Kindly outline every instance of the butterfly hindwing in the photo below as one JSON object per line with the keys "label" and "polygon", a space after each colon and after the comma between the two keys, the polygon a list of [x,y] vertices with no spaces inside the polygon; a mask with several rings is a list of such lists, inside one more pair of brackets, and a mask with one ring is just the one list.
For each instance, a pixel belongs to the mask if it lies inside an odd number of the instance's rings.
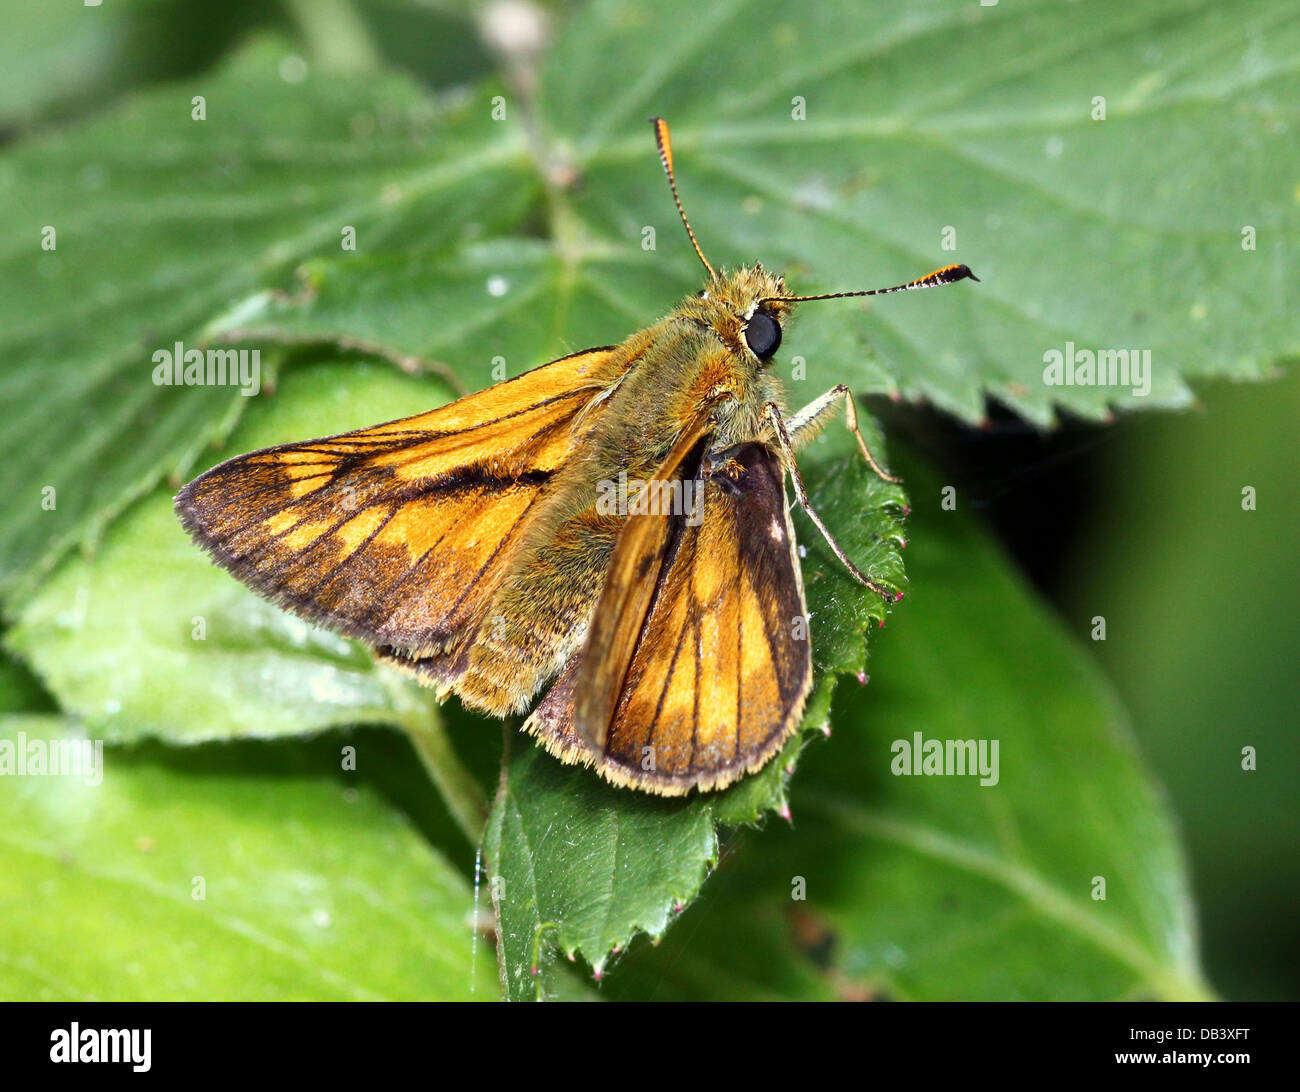
{"label": "butterfly hindwing", "polygon": [[239,579],[296,614],[366,642],[433,654],[466,637],[509,563],[510,556],[593,414],[598,394],[619,378],[619,350],[603,347],[564,357],[506,382],[424,414],[328,438],[268,448],[224,462],[187,485],[176,498],[177,513],[194,539]]}

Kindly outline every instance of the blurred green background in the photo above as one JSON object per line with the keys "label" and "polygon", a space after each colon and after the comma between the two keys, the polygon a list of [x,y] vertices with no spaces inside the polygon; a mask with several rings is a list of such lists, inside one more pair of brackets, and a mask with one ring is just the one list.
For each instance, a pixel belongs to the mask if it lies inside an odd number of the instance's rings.
{"label": "blurred green background", "polygon": [[[1300,479],[1300,447],[1293,433],[1300,416],[1300,375],[1292,368],[1283,379],[1258,385],[1202,383],[1196,408],[1186,413],[1133,416],[1100,427],[1067,420],[1061,431],[1048,435],[1026,430],[1004,414],[987,430],[964,429],[932,413],[895,413],[891,424],[971,491],[982,514],[1078,635],[1090,636],[1097,615],[1106,619],[1106,638],[1086,645],[1118,689],[1144,756],[1177,813],[1198,905],[1207,975],[1227,998],[1294,999],[1300,989],[1300,935],[1293,911],[1300,896],[1300,813],[1292,791],[1300,761],[1296,725],[1300,683],[1293,667],[1300,644],[1300,592],[1296,556],[1300,509],[1293,483]],[[1260,765],[1256,774],[1241,771],[1242,747],[1255,747]],[[1254,487],[1260,507],[1242,511],[1242,488]]]}
{"label": "blurred green background", "polygon": [[[1144,752],[1166,787],[1181,820],[1199,901],[1208,972],[1229,998],[1295,998],[1300,980],[1300,814],[1293,789],[1300,762],[1297,716],[1300,702],[1296,655],[1300,647],[1300,592],[1296,552],[1300,513],[1295,486],[1300,479],[1300,450],[1294,426],[1300,418],[1300,378],[1293,369],[1284,381],[1253,388],[1211,384],[1202,391],[1204,407],[1185,418],[1156,418],[1128,424],[1096,469],[1109,497],[1065,554],[1069,578],[1060,588],[1062,607],[1081,624],[1100,613],[1111,623],[1098,658],[1122,692]],[[1242,747],[1256,747],[1260,771],[1276,764],[1271,777],[1241,772]],[[1241,511],[1242,488],[1252,486],[1260,499],[1256,512]]]}
{"label": "blurred green background", "polygon": [[[1300,999],[1300,806],[1295,797],[1300,754],[1296,712],[1300,705],[1300,582],[1297,577],[1300,390],[1294,333],[1289,343],[1273,344],[1264,383],[1191,378],[1195,404],[1179,410],[1126,414],[1111,422],[1068,418],[1059,430],[1032,429],[992,402],[988,427],[977,429],[919,405],[872,401],[890,436],[941,481],[955,481],[1118,690],[1147,766],[1168,795],[1188,855],[1207,978],[1223,997],[1258,999]],[[12,149],[110,113],[148,87],[214,71],[244,42],[272,34],[324,70],[404,72],[453,101],[478,81],[500,78],[502,63],[481,35],[483,4],[397,0],[244,0],[219,6],[197,0],[105,0],[91,20],[81,0],[39,5],[0,0],[6,34],[0,44],[0,133]],[[1294,10],[1251,9],[1262,34],[1295,35]],[[591,16],[583,5],[548,4],[552,28]],[[1295,158],[1277,164],[1284,190],[1300,200]],[[748,77],[722,74],[720,95],[742,92]],[[793,59],[766,55],[757,61],[754,77]],[[1241,749],[1256,747],[1258,771],[1242,772]],[[1096,615],[1106,617],[1106,641],[1088,640]],[[46,701],[26,675],[11,685],[29,688],[33,705]],[[1257,491],[1256,511],[1242,511],[1244,486]],[[1178,138],[1193,157],[1198,143],[1194,129]],[[1296,284],[1293,248],[1278,255]],[[1295,124],[1295,104],[1279,108]],[[506,82],[528,77],[506,69]],[[976,266],[977,251],[960,255]],[[1003,88],[1014,103],[1015,83]]]}

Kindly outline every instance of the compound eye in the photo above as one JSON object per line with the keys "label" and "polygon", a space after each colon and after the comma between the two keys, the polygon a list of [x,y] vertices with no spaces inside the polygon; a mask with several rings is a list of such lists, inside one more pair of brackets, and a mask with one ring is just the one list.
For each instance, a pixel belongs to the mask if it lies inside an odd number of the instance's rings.
{"label": "compound eye", "polygon": [[778,322],[767,312],[757,309],[749,319],[744,330],[745,339],[749,348],[760,361],[766,361],[776,352],[781,342],[781,328]]}

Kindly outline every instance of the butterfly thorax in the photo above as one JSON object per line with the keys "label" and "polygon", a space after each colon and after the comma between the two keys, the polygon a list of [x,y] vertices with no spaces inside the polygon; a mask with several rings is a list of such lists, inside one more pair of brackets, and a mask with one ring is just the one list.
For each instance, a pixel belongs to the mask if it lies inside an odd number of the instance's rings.
{"label": "butterfly thorax", "polygon": [[752,324],[773,322],[778,346],[781,330],[791,318],[793,307],[773,298],[784,293],[784,279],[757,266],[719,273],[698,293],[686,298],[668,316],[627,343],[629,350],[643,355],[628,372],[619,395],[631,412],[610,417],[627,422],[627,451],[656,459],[665,453],[700,406],[716,401],[713,415],[716,425],[712,448],[758,439],[765,431],[763,408],[769,401],[785,408],[784,388],[773,372],[774,354],[756,355],[747,339]]}
{"label": "butterfly thorax", "polygon": [[[630,489],[663,473],[667,457],[688,438],[690,449],[671,476],[694,480],[708,454],[751,441],[769,441],[763,407],[770,401],[784,407],[784,393],[772,370],[772,356],[761,360],[746,341],[746,327],[761,310],[778,323],[788,317],[789,306],[763,300],[783,291],[781,279],[754,267],[712,278],[701,294],[689,297],[663,319],[614,348],[599,377],[588,408],[576,424],[563,472],[548,483],[518,556],[518,566],[495,597],[489,615],[504,619],[499,638],[481,638],[471,666],[484,677],[508,676],[513,696],[522,693],[525,699],[573,653],[587,625],[610,553],[627,515],[600,511],[598,497],[612,486]],[[490,708],[498,700],[487,686],[468,697]],[[539,614],[551,624],[546,633],[539,630]]]}

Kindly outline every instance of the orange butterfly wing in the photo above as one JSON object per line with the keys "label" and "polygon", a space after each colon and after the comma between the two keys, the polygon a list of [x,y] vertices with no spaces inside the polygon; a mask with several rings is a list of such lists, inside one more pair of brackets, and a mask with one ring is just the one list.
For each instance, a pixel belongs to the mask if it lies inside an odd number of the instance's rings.
{"label": "orange butterfly wing", "polygon": [[548,484],[596,414],[581,412],[620,376],[624,363],[617,346],[576,353],[428,413],[328,438],[268,448],[221,463],[184,487],[174,502],[183,525],[215,561],[268,598],[304,618],[372,644],[400,647],[421,655],[434,654],[471,635],[528,524],[544,500]]}
{"label": "orange butterfly wing", "polygon": [[581,656],[571,663],[524,726],[563,760],[594,765],[609,781],[667,795],[719,788],[764,765],[796,730],[813,677],[805,604],[792,524],[785,504],[784,473],[778,453],[763,444],[749,442],[705,458],[700,474],[704,502],[698,526],[689,526],[684,516],[633,516],[621,534],[607,583]]}

